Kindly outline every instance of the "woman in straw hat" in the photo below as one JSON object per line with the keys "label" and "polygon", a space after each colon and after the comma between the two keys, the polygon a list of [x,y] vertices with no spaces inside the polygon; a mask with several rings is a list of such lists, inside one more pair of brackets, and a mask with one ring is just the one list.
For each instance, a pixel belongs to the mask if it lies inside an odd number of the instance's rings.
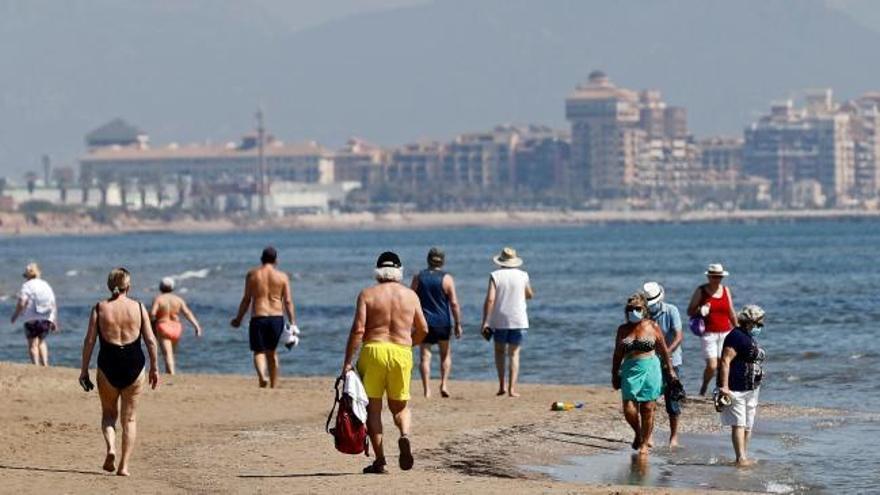
{"label": "woman in straw hat", "polygon": [[737,320],[731,290],[722,284],[722,280],[729,274],[720,263],[714,263],[709,265],[706,271],[707,283],[700,286],[695,290],[690,301],[687,312],[691,318],[702,318],[705,325],[705,331],[701,337],[703,354],[706,361],[700,395],[705,396],[709,384],[715,376],[725,337],[737,324]]}
{"label": "woman in straw hat", "polygon": [[49,284],[41,278],[41,271],[38,263],[29,263],[25,268],[23,276],[26,280],[21,287],[14,312],[11,318],[12,325],[20,318],[24,321],[24,329],[28,344],[29,353],[32,363],[37,365],[48,366],[48,347],[45,339],[49,333],[57,331],[57,309],[54,292]]}
{"label": "woman in straw hat", "polygon": [[[499,382],[498,396],[506,393],[511,397],[519,397],[516,388],[519,371],[519,363],[520,347],[529,327],[526,301],[534,296],[530,283],[528,273],[518,268],[524,263],[512,247],[505,247],[499,254],[493,257],[493,261],[499,268],[491,273],[484,303],[481,327],[484,337],[494,339],[494,353]],[[507,386],[505,386],[505,364],[508,364]]]}

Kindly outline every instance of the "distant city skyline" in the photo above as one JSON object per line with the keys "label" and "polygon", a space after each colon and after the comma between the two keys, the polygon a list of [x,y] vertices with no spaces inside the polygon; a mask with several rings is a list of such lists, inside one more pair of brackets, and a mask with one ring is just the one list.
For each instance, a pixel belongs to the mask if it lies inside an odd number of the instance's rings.
{"label": "distant city skyline", "polygon": [[[549,58],[530,55],[530,50],[547,50],[572,36],[558,11],[571,10],[588,25],[590,12],[617,17],[623,8],[563,1],[546,8],[527,2],[510,2],[514,17],[504,17],[498,2],[431,2],[420,0],[381,0],[325,2],[279,2],[263,0],[244,10],[238,2],[186,2],[143,4],[99,0],[83,3],[28,2],[0,4],[0,58],[7,61],[9,81],[0,91],[0,175],[19,181],[26,171],[41,171],[43,154],[48,154],[54,166],[75,166],[82,149],[81,133],[119,115],[150,129],[156,142],[195,142],[236,136],[248,129],[253,108],[262,102],[267,108],[268,124],[280,136],[293,141],[316,140],[334,149],[352,135],[394,146],[422,137],[449,139],[461,132],[478,131],[502,122],[546,124],[560,129],[566,125],[559,104],[574,81],[584,80],[592,68],[605,68],[627,87],[661,87],[670,104],[687,107],[695,135],[737,134],[773,100],[789,98],[797,88],[835,87],[840,98],[854,97],[871,88],[842,72],[816,78],[817,68],[799,84],[763,81],[760,77],[745,77],[735,82],[743,102],[734,112],[723,111],[697,87],[717,84],[710,75],[697,72],[673,76],[648,60],[642,69],[625,60],[606,60],[615,49],[604,55],[591,45],[565,47],[558,61],[525,73],[502,66],[485,69],[470,66],[474,59],[443,59],[457,50],[455,39],[439,37],[450,45],[440,55],[440,65],[448,67],[440,79],[432,74],[430,83],[407,75],[405,87],[395,87],[394,73],[381,68],[371,75],[369,66],[381,67],[381,52],[359,53],[352,39],[372,25],[392,25],[399,20],[410,22],[415,30],[425,18],[446,22],[454,9],[466,9],[473,19],[469,24],[496,27],[478,38],[468,38],[473,48],[499,54],[497,43],[526,43],[510,50],[530,62]],[[875,31],[855,31],[852,36],[880,41],[880,5],[860,0],[825,2],[833,7],[822,11],[818,2],[792,2],[790,8],[828,16],[831,30],[867,24]],[[291,56],[306,55],[304,67],[320,72],[297,76],[296,64],[282,58],[275,67],[242,59],[243,53],[259,53],[271,46],[292,47]],[[152,46],[156,32],[169,32],[169,40],[189,32],[171,51]],[[536,38],[521,26],[519,14],[535,10],[535,27],[549,29]],[[645,46],[645,54],[662,53],[679,42],[658,40],[659,46]],[[398,33],[388,34],[390,42],[415,36],[403,22]],[[334,66],[350,66],[357,76],[342,80]],[[696,19],[709,14],[696,3],[691,6]],[[146,32],[127,17],[154,24]],[[711,52],[714,39],[698,45],[704,52]],[[836,77],[844,77],[845,85],[823,83]],[[103,13],[104,25],[93,20],[95,11]],[[290,77],[292,85],[282,87],[276,82]],[[866,81],[874,69],[867,69],[859,77]],[[652,4],[632,9],[650,11]],[[354,62],[366,58],[379,64]],[[487,70],[498,75],[487,80]],[[368,46],[385,46],[383,40]]]}

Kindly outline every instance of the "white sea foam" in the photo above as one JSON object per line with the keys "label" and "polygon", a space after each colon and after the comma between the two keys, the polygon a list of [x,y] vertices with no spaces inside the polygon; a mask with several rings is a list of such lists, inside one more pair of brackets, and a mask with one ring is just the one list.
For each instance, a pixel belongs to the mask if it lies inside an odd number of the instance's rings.
{"label": "white sea foam", "polygon": [[790,375],[787,377],[787,381],[790,382],[795,382],[800,380],[800,377],[794,375]]}
{"label": "white sea foam", "polygon": [[68,277],[74,277],[78,275],[80,273],[76,270],[69,270],[64,274]]}
{"label": "white sea foam", "polygon": [[860,353],[855,353],[850,356],[850,359],[856,360],[861,358],[865,355]]}
{"label": "white sea foam", "polygon": [[765,488],[768,493],[779,494],[786,494],[795,492],[795,487],[787,484],[775,481],[768,481]]}
{"label": "white sea foam", "polygon": [[210,268],[203,268],[205,269],[193,270],[188,270],[176,275],[170,276],[176,281],[181,281],[189,279],[202,279],[206,278],[209,274],[211,270]]}

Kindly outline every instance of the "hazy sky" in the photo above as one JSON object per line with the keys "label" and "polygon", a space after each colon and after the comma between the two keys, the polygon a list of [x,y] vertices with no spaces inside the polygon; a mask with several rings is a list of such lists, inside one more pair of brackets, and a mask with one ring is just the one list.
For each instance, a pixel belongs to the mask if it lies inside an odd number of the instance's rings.
{"label": "hazy sky", "polygon": [[[38,170],[42,153],[50,154],[55,165],[76,167],[84,133],[118,115],[147,130],[155,143],[233,140],[252,125],[253,107],[262,102],[275,112],[267,112],[270,126],[286,141],[315,139],[334,147],[353,134],[391,145],[420,137],[446,139],[457,132],[475,131],[509,120],[565,126],[561,103],[569,90],[593,68],[609,69],[613,78],[628,88],[658,87],[676,104],[689,106],[696,133],[736,132],[771,99],[799,89],[798,84],[836,84],[851,92],[869,89],[861,80],[877,81],[869,72],[857,78],[858,63],[843,68],[837,79],[823,77],[822,62],[795,53],[797,64],[818,66],[804,81],[779,78],[775,83],[745,80],[739,83],[742,113],[735,115],[719,101],[687,99],[694,88],[710,83],[663,73],[662,66],[647,66],[632,55],[632,60],[608,59],[612,51],[588,44],[571,48],[572,33],[558,20],[572,4],[563,0],[524,2],[539,14],[555,10],[557,15],[535,20],[537,32],[512,31],[497,2],[485,2],[491,9],[479,10],[480,0],[437,0],[462,7],[472,18],[456,18],[452,9],[433,8],[429,0],[0,0],[0,174],[19,182],[26,170]],[[880,34],[880,0],[826,0],[833,7]],[[446,50],[418,44],[420,33],[407,32],[404,22],[417,21],[430,28],[433,15],[440,15],[446,24],[431,34]],[[423,59],[415,63],[387,61],[386,53],[361,52],[363,46],[402,57],[437,56],[440,69]],[[418,6],[423,12],[409,16],[378,13]],[[668,39],[648,48],[648,53],[661,53],[679,39]],[[477,53],[457,54],[468,50],[498,57],[488,71]],[[556,47],[566,50],[553,65],[546,60]],[[629,6],[657,5],[659,0],[629,0]],[[535,67],[515,68],[519,55]],[[388,73],[408,69],[427,74]],[[717,0],[705,0],[706,5],[725,5]],[[754,64],[748,60],[736,62],[747,68]],[[370,32],[373,25],[386,32]],[[433,105],[420,105],[428,97]],[[785,0],[799,6],[802,0]]]}

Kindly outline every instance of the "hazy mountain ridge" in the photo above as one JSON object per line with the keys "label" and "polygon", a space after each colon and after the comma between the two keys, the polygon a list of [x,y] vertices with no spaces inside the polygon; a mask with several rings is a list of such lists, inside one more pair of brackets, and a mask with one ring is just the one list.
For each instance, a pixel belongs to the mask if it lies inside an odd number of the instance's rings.
{"label": "hazy mountain ridge", "polygon": [[123,4],[107,0],[0,4],[0,59],[9,79],[0,88],[0,173],[35,167],[42,152],[51,152],[58,163],[74,162],[85,132],[119,114],[150,133],[155,142],[231,139],[251,125],[253,110],[262,101],[270,129],[284,140],[316,139],[334,146],[350,135],[360,135],[381,143],[396,144],[423,136],[444,139],[463,131],[482,129],[502,121],[530,121],[563,126],[563,97],[594,68],[602,68],[621,86],[660,88],[670,103],[688,107],[693,129],[699,134],[736,133],[772,100],[804,87],[833,86],[843,98],[880,86],[880,67],[871,63],[880,35],[820,0],[798,1],[651,0],[631,2],[560,0],[549,4],[519,0],[453,0],[351,16],[300,31],[292,31],[289,7],[265,4],[156,2]]}

